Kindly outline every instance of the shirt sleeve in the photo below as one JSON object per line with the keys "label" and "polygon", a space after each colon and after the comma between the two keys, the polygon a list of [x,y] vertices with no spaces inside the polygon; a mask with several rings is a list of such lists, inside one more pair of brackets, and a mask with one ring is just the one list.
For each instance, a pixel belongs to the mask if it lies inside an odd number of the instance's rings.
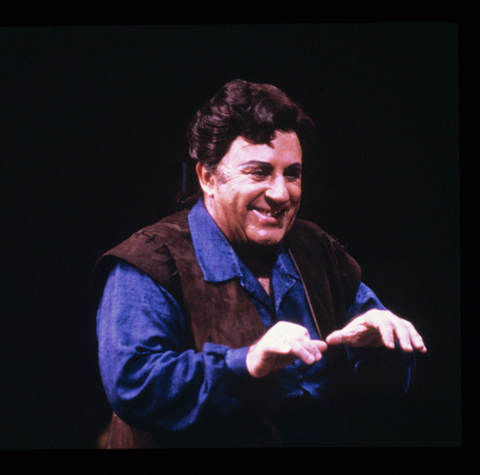
{"label": "shirt sleeve", "polygon": [[126,422],[140,428],[178,431],[192,426],[203,416],[213,410],[218,417],[240,406],[241,402],[230,394],[229,385],[249,376],[245,368],[245,349],[232,350],[225,346],[207,343],[201,353],[185,348],[185,324],[183,312],[173,296],[141,271],[126,263],[120,261],[112,271],[107,281],[97,314],[97,335],[99,347],[99,361],[101,376],[108,400],[116,414]]}
{"label": "shirt sleeve", "polygon": [[[359,387],[366,393],[376,395],[376,397],[391,396],[395,397],[406,393],[410,387],[415,368],[415,354],[405,352],[397,342],[394,350],[383,347],[374,348],[366,347],[356,348],[346,347],[347,355]],[[362,282],[359,287],[355,300],[348,310],[347,322],[372,309],[387,310],[373,291]]]}
{"label": "shirt sleeve", "polygon": [[350,321],[360,315],[372,309],[386,310],[386,309],[376,295],[368,286],[361,282],[358,290],[356,296],[355,300],[350,307],[347,314],[347,321]]}

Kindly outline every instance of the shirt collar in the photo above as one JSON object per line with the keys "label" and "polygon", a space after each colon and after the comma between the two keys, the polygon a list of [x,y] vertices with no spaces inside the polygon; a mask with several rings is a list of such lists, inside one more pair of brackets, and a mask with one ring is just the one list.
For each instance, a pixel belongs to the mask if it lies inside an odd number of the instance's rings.
{"label": "shirt collar", "polygon": [[[188,220],[194,248],[197,259],[203,272],[205,281],[212,282],[220,282],[235,278],[241,278],[242,280],[245,275],[245,266],[241,261],[222,232],[206,209],[203,200],[201,197],[188,214]],[[279,245],[279,257],[274,267],[274,274],[276,269],[300,281],[300,279],[296,270],[283,245]]]}
{"label": "shirt collar", "polygon": [[196,256],[204,275],[205,281],[214,282],[219,282],[242,276],[242,273],[238,257],[228,242],[226,238],[204,206],[203,200],[199,199],[190,212],[188,218],[191,235]]}

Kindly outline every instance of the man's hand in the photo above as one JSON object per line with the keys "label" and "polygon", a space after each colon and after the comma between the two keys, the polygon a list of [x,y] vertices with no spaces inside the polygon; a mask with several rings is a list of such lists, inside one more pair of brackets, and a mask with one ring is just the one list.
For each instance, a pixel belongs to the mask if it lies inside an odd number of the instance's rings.
{"label": "man's hand", "polygon": [[300,359],[307,364],[312,364],[322,358],[322,352],[328,347],[325,342],[317,340],[311,340],[307,329],[299,325],[287,322],[280,322],[275,325],[256,343],[250,347],[247,356],[247,368],[251,375],[256,378],[261,378],[273,371],[287,366],[292,363],[297,359]]}
{"label": "man's hand", "polygon": [[395,344],[395,339],[399,341],[401,347],[404,351],[411,352],[415,349],[423,353],[427,351],[422,338],[411,323],[394,315],[391,311],[373,309],[354,319],[342,329],[331,333],[326,339],[327,345],[332,345],[345,344],[352,347],[370,346],[372,347],[384,345],[389,348],[394,348]]}

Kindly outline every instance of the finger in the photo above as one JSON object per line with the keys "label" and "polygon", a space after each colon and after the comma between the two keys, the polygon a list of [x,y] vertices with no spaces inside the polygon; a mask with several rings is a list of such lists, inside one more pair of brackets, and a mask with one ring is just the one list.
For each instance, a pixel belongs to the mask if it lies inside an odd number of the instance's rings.
{"label": "finger", "polygon": [[392,350],[395,346],[395,340],[394,325],[391,319],[399,319],[389,311],[385,311],[373,309],[366,312],[366,313],[354,320],[360,322],[372,330],[378,332],[379,337],[379,341],[383,342],[383,345]]}
{"label": "finger", "polygon": [[368,329],[363,323],[361,324],[355,322],[354,324],[350,324],[346,327],[340,330],[335,331],[330,334],[326,339],[326,343],[332,346],[341,344],[345,344],[351,346],[356,346],[364,336]]}
{"label": "finger", "polygon": [[308,352],[313,356],[313,362],[319,361],[322,357],[322,353],[316,345],[310,340],[308,345],[305,347]]}
{"label": "finger", "polygon": [[394,327],[389,321],[382,320],[374,326],[378,329],[381,336],[383,342],[386,347],[392,349],[395,347],[395,336]]}
{"label": "finger", "polygon": [[[414,348],[411,350],[416,349],[423,353],[427,352],[427,349],[422,338],[415,328],[411,322],[404,320],[403,321],[405,328],[405,332],[407,332],[410,346]],[[402,348],[407,351],[405,347],[402,344]]]}
{"label": "finger", "polygon": [[306,345],[307,350],[311,352],[314,356],[315,357],[315,361],[319,361],[322,357],[322,353],[328,348],[328,346],[324,341],[318,340],[310,340],[309,339],[307,347]]}
{"label": "finger", "polygon": [[330,346],[332,346],[342,344],[345,342],[345,338],[346,338],[344,334],[341,330],[337,330],[327,336],[326,341],[326,343]]}
{"label": "finger", "polygon": [[316,356],[318,356],[319,351],[317,347],[313,342],[307,329],[299,325],[293,324],[286,326],[279,323],[271,330],[270,336],[276,344],[280,343],[279,347],[284,348],[284,344],[288,345],[292,348],[293,343],[297,342],[305,347],[306,350]]}
{"label": "finger", "polygon": [[427,350],[422,339],[411,322],[397,317],[389,323],[380,323],[379,328],[385,345],[390,348],[394,348],[395,344],[395,338],[397,339],[401,347],[404,351],[411,352],[415,349],[425,353]]}
{"label": "finger", "polygon": [[264,344],[264,351],[270,353],[287,354],[291,353],[291,344],[286,342],[286,337],[282,335],[277,337],[263,342]]}
{"label": "finger", "polygon": [[320,352],[315,345],[306,345],[301,342],[297,340],[293,340],[291,344],[291,352],[305,363],[308,364],[312,364],[315,362],[320,360],[322,356]]}
{"label": "finger", "polygon": [[317,348],[320,353],[323,353],[328,347],[327,343],[323,341],[319,340],[312,340],[312,342]]}
{"label": "finger", "polygon": [[425,345],[423,340],[421,336],[419,334],[418,337],[412,338],[413,344],[414,347],[422,353],[426,353],[427,351],[426,345]]}
{"label": "finger", "polygon": [[413,350],[410,333],[407,328],[408,327],[401,325],[399,325],[395,327],[395,333],[402,349],[407,352],[412,352]]}

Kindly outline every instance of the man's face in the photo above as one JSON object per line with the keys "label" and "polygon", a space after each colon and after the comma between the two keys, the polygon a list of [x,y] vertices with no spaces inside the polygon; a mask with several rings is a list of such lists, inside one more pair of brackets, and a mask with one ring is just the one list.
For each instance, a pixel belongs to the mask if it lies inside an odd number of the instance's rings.
{"label": "man's face", "polygon": [[301,146],[296,133],[277,131],[274,140],[269,144],[253,144],[240,137],[235,139],[226,155],[222,159],[213,175],[200,165],[196,166],[204,193],[206,207],[231,244],[245,247],[274,245],[280,242],[293,223],[300,204],[301,192],[302,153]]}

